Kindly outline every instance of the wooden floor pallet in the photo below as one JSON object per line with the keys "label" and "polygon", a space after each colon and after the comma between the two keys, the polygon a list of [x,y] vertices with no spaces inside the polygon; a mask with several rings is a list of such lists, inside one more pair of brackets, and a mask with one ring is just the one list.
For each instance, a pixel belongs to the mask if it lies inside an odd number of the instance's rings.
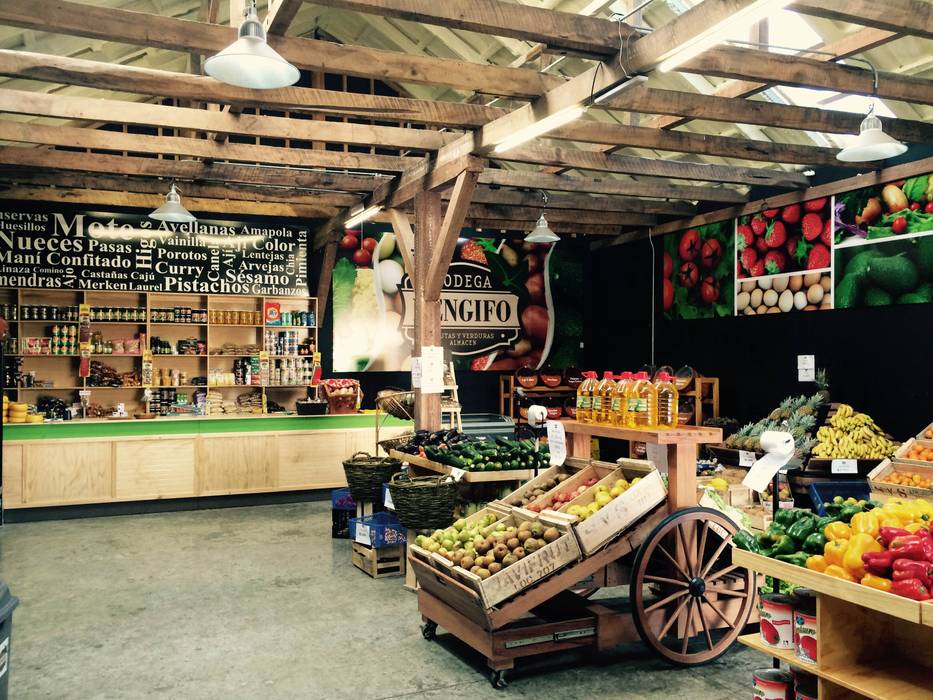
{"label": "wooden floor pallet", "polygon": [[380,548],[373,548],[353,541],[351,557],[353,565],[373,578],[379,578],[405,575],[406,567],[405,558],[406,550],[404,546],[396,546]]}

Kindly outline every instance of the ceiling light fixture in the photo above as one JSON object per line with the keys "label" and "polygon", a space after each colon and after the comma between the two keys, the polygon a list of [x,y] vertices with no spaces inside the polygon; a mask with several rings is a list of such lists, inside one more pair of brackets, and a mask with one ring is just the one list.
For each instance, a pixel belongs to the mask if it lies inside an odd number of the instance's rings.
{"label": "ceiling light fixture", "polygon": [[670,71],[725,40],[729,36],[743,32],[772,13],[780,11],[791,4],[791,0],[756,0],[701,32],[677,47],[657,66],[662,73]]}
{"label": "ceiling light fixture", "polygon": [[176,223],[188,223],[196,221],[196,217],[189,212],[182,204],[179,192],[173,182],[168,193],[165,195],[165,204],[151,212],[148,216],[153,219]]}
{"label": "ceiling light fixture", "polygon": [[375,217],[383,208],[380,204],[367,207],[360,205],[355,212],[351,212],[350,216],[345,220],[344,225],[345,229],[350,229]]}
{"label": "ceiling light fixture", "polygon": [[544,211],[547,205],[548,197],[546,192],[541,191],[544,202],[544,206],[534,228],[524,237],[524,242],[531,243],[554,243],[560,241],[560,237],[551,230],[545,217]]}
{"label": "ceiling light fixture", "polygon": [[244,19],[239,28],[237,40],[223,50],[207,59],[204,65],[205,72],[210,76],[225,83],[239,87],[255,89],[270,89],[287,87],[297,82],[300,77],[300,71],[287,61],[267,44],[265,29],[258,17],[255,0],[253,0],[243,9]]}

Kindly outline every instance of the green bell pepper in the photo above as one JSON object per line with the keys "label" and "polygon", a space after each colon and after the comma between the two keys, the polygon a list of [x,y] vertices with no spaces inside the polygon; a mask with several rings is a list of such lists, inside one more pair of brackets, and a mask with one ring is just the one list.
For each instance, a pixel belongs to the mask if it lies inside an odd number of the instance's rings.
{"label": "green bell pepper", "polygon": [[787,530],[787,534],[794,538],[794,540],[801,544],[804,542],[809,535],[816,531],[817,527],[817,517],[810,515],[798,518]]}
{"label": "green bell pepper", "polygon": [[832,516],[828,515],[817,519],[817,525],[816,530],[821,533],[825,531],[826,526],[833,522],[841,521],[838,516]]}
{"label": "green bell pepper", "polygon": [[766,556],[773,557],[792,554],[798,551],[798,547],[791,535],[783,534],[772,539],[772,545],[767,551]]}
{"label": "green bell pepper", "polygon": [[859,512],[863,512],[864,508],[857,504],[851,504],[843,507],[840,513],[840,520],[846,523],[850,522],[852,517]]}
{"label": "green bell pepper", "polygon": [[823,506],[827,516],[834,516],[838,517],[844,505],[841,504],[825,502]]}
{"label": "green bell pepper", "polygon": [[811,554],[823,554],[827,539],[821,529],[812,533],[804,540],[802,548],[804,552]]}
{"label": "green bell pepper", "polygon": [[797,520],[804,515],[810,512],[806,510],[793,508],[789,509],[782,509],[784,508],[778,510],[774,517],[774,522],[784,526],[786,528],[793,524]]}
{"label": "green bell pepper", "polygon": [[733,537],[733,541],[738,548],[744,550],[752,552],[752,553],[761,554],[762,549],[757,540],[751,533],[740,529]]}
{"label": "green bell pepper", "polygon": [[784,554],[776,555],[774,558],[781,561],[805,568],[806,562],[810,555],[804,552],[796,552],[791,554]]}
{"label": "green bell pepper", "polygon": [[757,541],[762,548],[770,547],[778,537],[785,534],[785,527],[777,522],[772,522],[765,531],[757,536]]}

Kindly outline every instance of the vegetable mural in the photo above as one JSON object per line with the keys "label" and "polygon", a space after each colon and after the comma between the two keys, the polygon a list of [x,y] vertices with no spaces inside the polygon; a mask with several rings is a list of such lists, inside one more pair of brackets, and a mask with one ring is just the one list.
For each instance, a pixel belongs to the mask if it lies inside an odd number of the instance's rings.
{"label": "vegetable mural", "polygon": [[[582,333],[583,282],[582,249],[567,239],[556,246],[474,237],[460,239],[442,288],[442,342],[446,353],[461,369],[509,371],[523,366],[540,367],[547,363],[560,368],[577,364]],[[340,253],[333,273],[334,371],[404,371],[410,369],[414,321],[414,289],[404,269],[393,232],[366,227],[366,233],[348,231],[340,243]]]}
{"label": "vegetable mural", "polygon": [[734,279],[732,274],[733,246],[733,222],[727,221],[701,226],[668,236],[664,239],[662,293],[662,305],[666,319],[686,319],[707,318],[732,315]]}

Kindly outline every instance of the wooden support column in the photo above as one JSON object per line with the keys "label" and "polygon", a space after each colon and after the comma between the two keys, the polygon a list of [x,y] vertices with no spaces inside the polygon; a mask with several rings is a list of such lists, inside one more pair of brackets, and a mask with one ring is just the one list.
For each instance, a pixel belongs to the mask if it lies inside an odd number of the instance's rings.
{"label": "wooden support column", "polygon": [[433,249],[425,281],[426,286],[424,292],[425,298],[432,301],[439,300],[443,283],[463,225],[479,175],[476,171],[465,170],[458,175],[444,217],[437,243]]}
{"label": "wooden support column", "polygon": [[319,277],[317,293],[318,305],[318,315],[316,323],[317,328],[322,328],[326,314],[331,285],[332,275],[335,264],[338,244],[336,240],[331,240],[326,244],[324,252],[324,257]]}
{"label": "wooden support column", "polygon": [[[416,224],[414,234],[414,264],[415,268],[414,291],[414,343],[413,356],[420,357],[422,347],[441,345],[440,308],[440,300],[428,301],[425,297],[425,292],[432,251],[437,244],[442,225],[441,194],[434,191],[423,191],[415,196]],[[415,429],[439,430],[441,421],[440,410],[440,394],[422,394],[420,390],[415,390]]]}

